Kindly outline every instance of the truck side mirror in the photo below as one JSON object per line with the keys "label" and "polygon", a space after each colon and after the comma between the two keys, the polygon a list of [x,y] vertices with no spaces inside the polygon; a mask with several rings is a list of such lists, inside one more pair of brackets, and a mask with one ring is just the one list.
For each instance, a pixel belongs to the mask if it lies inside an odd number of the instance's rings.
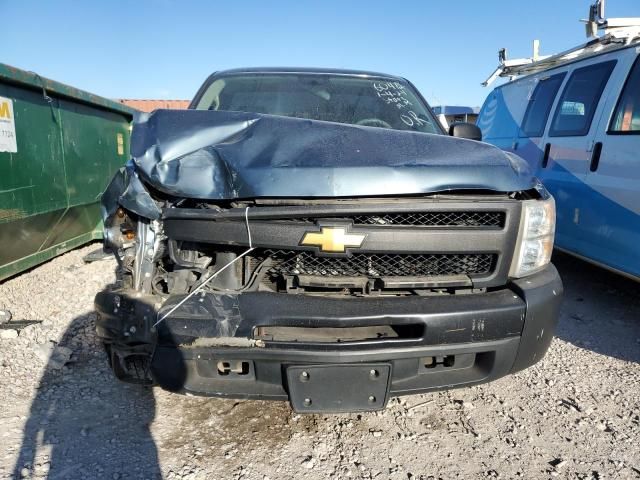
{"label": "truck side mirror", "polygon": [[449,128],[449,135],[455,137],[468,139],[480,141],[482,140],[482,133],[479,127],[472,123],[461,122],[457,122],[452,124]]}

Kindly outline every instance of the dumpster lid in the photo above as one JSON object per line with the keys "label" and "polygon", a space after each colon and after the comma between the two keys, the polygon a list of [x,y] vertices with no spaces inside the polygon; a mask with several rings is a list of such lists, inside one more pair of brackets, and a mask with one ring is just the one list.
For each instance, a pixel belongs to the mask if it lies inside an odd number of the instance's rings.
{"label": "dumpster lid", "polygon": [[54,94],[59,96],[77,100],[83,103],[101,107],[108,110],[128,115],[132,117],[137,113],[137,110],[117,102],[65,84],[43,77],[34,72],[26,71],[6,64],[0,63],[0,81],[8,82],[25,86],[42,91],[44,95]]}

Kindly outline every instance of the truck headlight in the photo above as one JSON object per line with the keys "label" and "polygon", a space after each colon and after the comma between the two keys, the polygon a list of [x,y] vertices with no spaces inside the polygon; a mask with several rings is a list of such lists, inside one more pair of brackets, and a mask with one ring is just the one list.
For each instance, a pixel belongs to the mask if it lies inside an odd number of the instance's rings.
{"label": "truck headlight", "polygon": [[555,229],[555,203],[553,197],[543,200],[528,200],[523,202],[523,206],[517,244],[510,271],[510,277],[519,278],[537,272],[546,266],[550,261],[553,248]]}

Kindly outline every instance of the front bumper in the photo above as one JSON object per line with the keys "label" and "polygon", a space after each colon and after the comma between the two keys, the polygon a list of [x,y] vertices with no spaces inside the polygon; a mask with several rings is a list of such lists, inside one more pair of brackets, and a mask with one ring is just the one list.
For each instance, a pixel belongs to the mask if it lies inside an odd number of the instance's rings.
{"label": "front bumper", "polygon": [[[155,297],[142,298],[125,292],[101,292],[96,298],[98,335],[116,351],[153,354],[150,370],[155,381],[168,390],[213,396],[286,400],[290,397],[286,371],[289,366],[354,364],[383,362],[391,366],[387,397],[471,385],[490,381],[528,367],[541,359],[550,345],[557,321],[562,295],[562,284],[554,266],[550,265],[535,275],[511,282],[505,289],[479,294],[425,297],[357,298],[333,298],[256,292],[237,294],[212,294],[196,295],[154,329],[155,320],[183,298],[172,297],[162,305],[154,304]],[[419,337],[364,340],[345,343],[332,343],[253,340],[253,333],[256,326],[331,327],[352,327],[383,324],[400,325],[411,323],[424,325]]]}

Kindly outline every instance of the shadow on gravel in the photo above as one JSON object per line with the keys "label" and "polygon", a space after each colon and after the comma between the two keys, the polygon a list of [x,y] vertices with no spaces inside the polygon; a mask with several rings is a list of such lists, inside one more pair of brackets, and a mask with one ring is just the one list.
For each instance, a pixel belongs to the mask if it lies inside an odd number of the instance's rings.
{"label": "shadow on gravel", "polygon": [[560,322],[556,336],[579,347],[588,349],[597,353],[628,361],[640,363],[640,283],[612,273],[566,254],[555,252],[553,261],[560,273],[564,284],[565,293]]}
{"label": "shadow on gravel", "polygon": [[58,346],[71,348],[74,352],[70,362],[62,370],[60,359],[55,352],[51,355],[32,404],[29,417],[25,425],[20,453],[14,468],[14,478],[84,479],[89,478],[137,478],[150,479],[161,478],[157,452],[149,427],[155,416],[155,400],[151,389],[117,382],[109,368],[104,353],[95,338],[94,313],[75,318]]}

